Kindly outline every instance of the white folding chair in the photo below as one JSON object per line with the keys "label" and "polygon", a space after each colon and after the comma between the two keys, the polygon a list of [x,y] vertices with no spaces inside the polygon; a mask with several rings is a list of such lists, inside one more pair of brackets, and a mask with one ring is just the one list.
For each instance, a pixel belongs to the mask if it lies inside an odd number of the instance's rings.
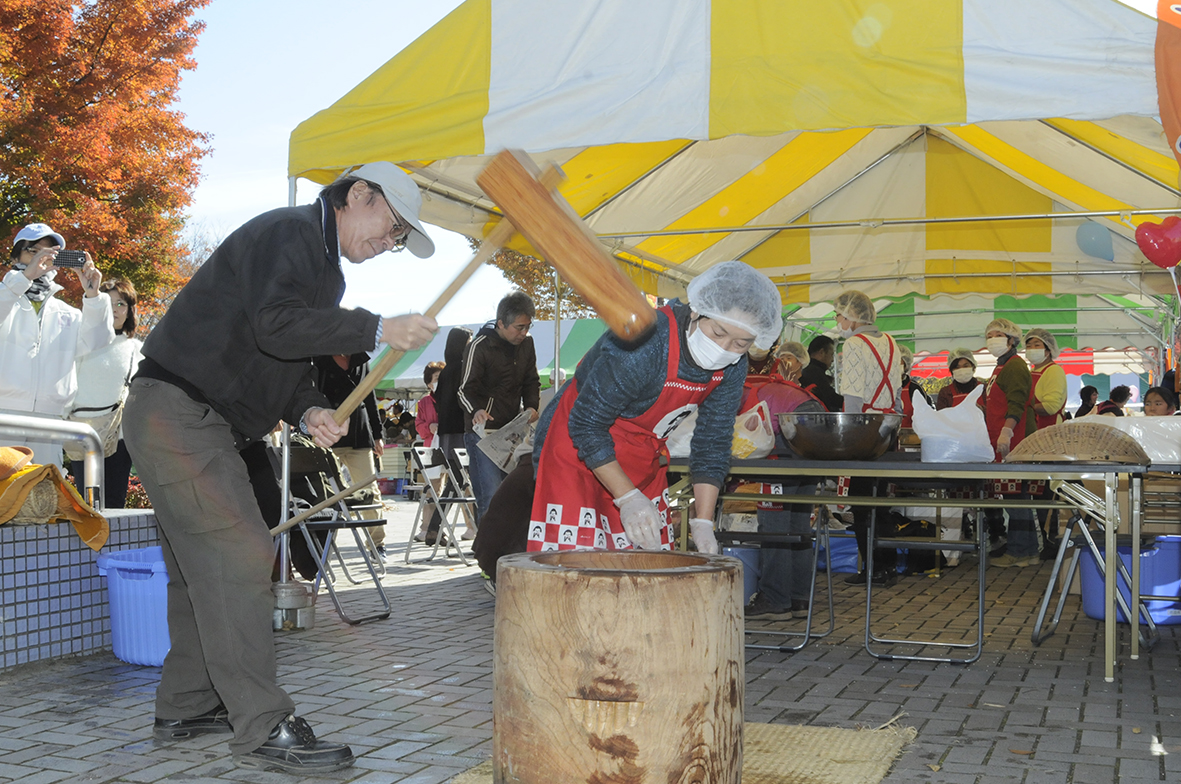
{"label": "white folding chair", "polygon": [[415,534],[418,530],[420,521],[437,509],[442,521],[430,555],[424,560],[429,561],[434,559],[438,552],[440,542],[447,537],[444,555],[449,556],[454,552],[465,566],[471,565],[461,546],[455,527],[460,511],[475,504],[475,498],[469,493],[465,470],[463,477],[457,480],[446,461],[441,459],[441,452],[432,448],[414,447],[411,453],[412,464],[415,470],[423,473],[424,477],[428,468],[436,467],[436,458],[442,470],[442,482],[443,494],[439,494],[430,480],[424,481],[422,492],[404,555],[404,562],[409,564]]}

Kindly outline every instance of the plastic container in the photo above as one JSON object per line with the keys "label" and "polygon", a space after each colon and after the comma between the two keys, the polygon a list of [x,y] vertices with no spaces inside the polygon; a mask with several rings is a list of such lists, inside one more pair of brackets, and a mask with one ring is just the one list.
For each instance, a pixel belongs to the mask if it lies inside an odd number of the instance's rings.
{"label": "plastic container", "polygon": [[160,546],[141,549],[120,551],[98,555],[97,562],[99,574],[107,576],[113,649],[115,656],[126,663],[161,667],[170,647],[170,640],[167,619],[167,595],[168,575]]}
{"label": "plastic container", "polygon": [[[830,532],[829,540],[832,552],[831,560],[833,573],[858,573],[858,553],[856,541],[853,536],[837,536]],[[829,555],[823,547],[820,548],[817,567],[819,571],[824,571],[828,568],[829,560]]]}
{"label": "plastic container", "polygon": [[759,560],[760,548],[756,545],[745,545],[726,546],[722,548],[722,554],[736,558],[742,562],[743,568],[743,602],[744,606],[748,603],[758,587],[759,569]]}
{"label": "plastic container", "polygon": [[[1181,536],[1159,536],[1155,548],[1142,550],[1140,554],[1141,576],[1140,574],[1141,594],[1172,595],[1181,595]],[[1104,582],[1090,550],[1086,547],[1080,557],[1081,594],[1084,613],[1092,619],[1105,620],[1104,595]],[[1170,625],[1181,624],[1181,603],[1158,601],[1147,601],[1146,607],[1157,625]],[[1131,547],[1117,547],[1118,555],[1130,573],[1131,567]],[[1130,590],[1121,576],[1116,585],[1126,601],[1130,605]],[[1117,622],[1128,623],[1128,619],[1117,605]]]}

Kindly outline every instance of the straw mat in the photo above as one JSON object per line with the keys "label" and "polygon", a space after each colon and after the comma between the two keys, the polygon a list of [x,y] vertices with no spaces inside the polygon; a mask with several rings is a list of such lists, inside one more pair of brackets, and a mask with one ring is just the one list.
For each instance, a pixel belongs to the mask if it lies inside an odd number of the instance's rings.
{"label": "straw mat", "polygon": [[[892,763],[916,734],[916,729],[891,726],[876,730],[770,724],[745,723],[742,784],[878,784],[886,775]],[[452,779],[450,784],[492,784],[493,769],[490,760]]]}
{"label": "straw mat", "polygon": [[1007,456],[1006,462],[1045,462],[1082,461],[1147,465],[1151,462],[1141,445],[1129,435],[1112,427],[1100,423],[1076,422],[1069,425],[1057,425],[1038,431],[1027,437]]}

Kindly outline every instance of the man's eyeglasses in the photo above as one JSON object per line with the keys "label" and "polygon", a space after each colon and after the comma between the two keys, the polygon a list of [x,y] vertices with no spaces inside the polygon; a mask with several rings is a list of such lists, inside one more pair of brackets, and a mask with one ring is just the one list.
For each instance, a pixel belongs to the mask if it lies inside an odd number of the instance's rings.
{"label": "man's eyeglasses", "polygon": [[406,242],[411,230],[409,226],[402,222],[396,211],[392,207],[383,197],[383,201],[387,206],[390,212],[391,225],[385,236],[389,238],[392,246],[389,252],[398,252],[405,248]]}

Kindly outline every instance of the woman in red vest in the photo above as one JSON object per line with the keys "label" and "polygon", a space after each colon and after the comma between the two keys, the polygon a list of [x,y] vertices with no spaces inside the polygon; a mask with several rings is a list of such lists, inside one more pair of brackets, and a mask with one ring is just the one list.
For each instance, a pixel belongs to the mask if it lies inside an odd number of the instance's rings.
{"label": "woman in red vest", "polygon": [[[1021,345],[1022,329],[1009,319],[997,318],[986,327],[986,348],[998,359],[993,374],[986,384],[982,401],[988,433],[996,451],[996,461],[1000,462],[1028,435],[1037,430],[1036,420],[1030,400],[1032,385],[1029,367],[1017,352]],[[1032,509],[1008,509],[1009,523],[1006,545],[993,550],[992,566],[1019,567],[1036,565],[1040,562],[1037,524]],[[1033,497],[1021,481],[997,480],[994,484],[994,492],[998,495],[1015,497],[1027,500]],[[989,509],[986,513],[993,539],[998,543],[1003,530],[1003,515],[1001,509]]]}
{"label": "woman in red vest", "polygon": [[952,376],[951,382],[939,390],[936,402],[936,409],[940,410],[957,405],[965,399],[980,383],[975,374],[977,363],[973,354],[968,348],[956,348],[950,352],[948,359],[948,366]]}
{"label": "woman in red vest", "polygon": [[768,277],[742,262],[718,263],[688,284],[688,305],[675,301],[659,311],[654,332],[639,346],[625,345],[606,333],[582,359],[575,374],[546,409],[538,425],[533,451],[537,480],[528,536],[529,551],[605,548],[670,549],[674,535],[667,519],[666,439],[682,420],[697,411],[689,463],[690,480],[694,489],[696,516],[689,523],[697,550],[716,554],[718,547],[712,530],[717,494],[728,472],[733,430],[747,372],[746,353],[752,345],[769,349],[782,329],[780,292]]}
{"label": "woman in red vest", "polygon": [[[1036,424],[1038,431],[1065,421],[1065,405],[1067,394],[1066,373],[1054,360],[1058,353],[1058,346],[1055,337],[1045,329],[1034,328],[1029,330],[1024,339],[1026,358],[1031,367],[1031,390],[1030,405],[1036,418]],[[1057,511],[1046,509],[1037,513],[1043,544],[1041,556],[1044,561],[1056,557],[1059,543]],[[1053,494],[1047,482],[1029,482],[1031,493],[1040,500],[1053,500]]]}

